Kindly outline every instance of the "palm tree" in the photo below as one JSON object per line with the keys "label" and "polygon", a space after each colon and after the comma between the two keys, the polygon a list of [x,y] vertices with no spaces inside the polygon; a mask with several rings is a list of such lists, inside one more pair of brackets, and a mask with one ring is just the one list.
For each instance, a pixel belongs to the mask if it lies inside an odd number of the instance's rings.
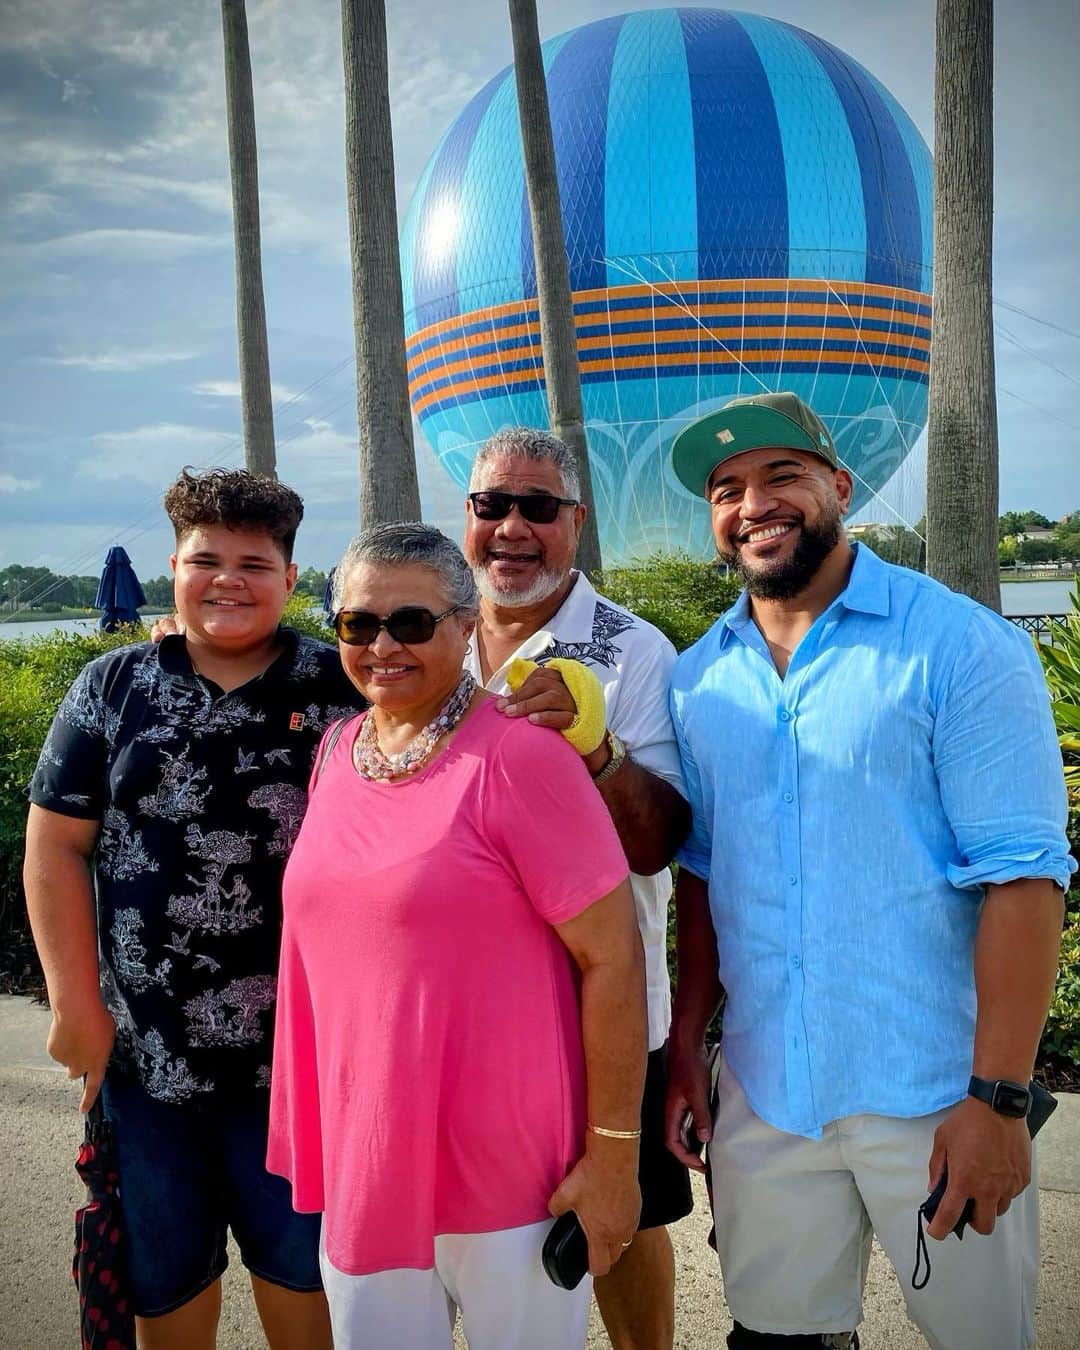
{"label": "palm tree", "polygon": [[578,468],[582,499],[588,510],[577,553],[578,566],[587,573],[601,569],[601,558],[584,421],[572,300],[546,84],[540,44],[535,0],[509,0],[519,112],[536,269],[544,370],[551,431],[571,448]]}
{"label": "palm tree", "polygon": [[934,299],[928,442],[927,511],[927,567],[933,577],[999,611],[1000,595],[997,537],[998,495],[998,446],[991,285],[993,178],[993,0],[937,0],[935,101]]}
{"label": "palm tree", "polygon": [[342,0],[342,17],[346,115],[346,166],[352,271],[358,405],[361,526],[421,518],[408,394],[389,95],[384,0]]}
{"label": "palm tree", "polygon": [[249,44],[244,0],[222,0],[225,78],[234,225],[239,363],[246,467],[253,472],[276,478],[276,461],[265,309],[262,282],[257,153]]}

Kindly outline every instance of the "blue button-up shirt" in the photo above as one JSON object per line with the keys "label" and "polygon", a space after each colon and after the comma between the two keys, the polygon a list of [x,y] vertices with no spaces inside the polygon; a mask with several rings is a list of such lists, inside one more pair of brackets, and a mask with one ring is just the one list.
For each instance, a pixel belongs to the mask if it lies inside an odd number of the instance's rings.
{"label": "blue button-up shirt", "polygon": [[1051,878],[1064,888],[1076,864],[1067,853],[1062,767],[1045,684],[1032,641],[1013,624],[920,574],[884,563],[860,545],[847,587],[805,634],[781,680],[744,595],[675,665],[670,699],[695,825],[678,861],[708,883],[722,982],[728,994],[723,1029],[725,1056],[757,1114],[780,1129],[814,1138],[832,1120],[863,1112],[905,1117],[926,1114],[962,1099],[969,1078],[975,1025],[974,942],[985,885],[1029,877]]}

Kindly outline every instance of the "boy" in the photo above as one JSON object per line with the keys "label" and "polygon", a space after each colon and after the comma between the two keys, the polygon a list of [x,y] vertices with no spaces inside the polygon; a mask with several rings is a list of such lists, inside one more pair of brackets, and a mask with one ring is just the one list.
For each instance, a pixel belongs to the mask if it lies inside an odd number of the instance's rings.
{"label": "boy", "polygon": [[219,468],[197,476],[185,471],[164,497],[175,532],[175,603],[185,633],[115,650],[90,663],[77,677],[57,713],[32,780],[24,878],[29,912],[53,1011],[48,1052],[85,1084],[79,1110],[88,1111],[99,1091],[114,1130],[138,1339],[147,1350],[213,1350],[219,1313],[227,1227],[231,1227],[249,1271],[260,1317],[270,1345],[310,1350],[331,1346],[318,1268],[318,1216],[294,1214],[288,1185],[265,1171],[267,1097],[280,925],[280,881],[303,812],[314,750],[329,721],[356,710],[357,697],[332,649],[278,625],[298,572],[290,556],[304,506],[295,492],[271,479]]}

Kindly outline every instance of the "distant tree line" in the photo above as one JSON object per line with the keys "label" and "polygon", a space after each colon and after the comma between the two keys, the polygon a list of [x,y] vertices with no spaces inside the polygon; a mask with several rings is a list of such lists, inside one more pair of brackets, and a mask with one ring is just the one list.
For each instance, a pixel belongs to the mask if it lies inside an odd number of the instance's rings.
{"label": "distant tree line", "polygon": [[[57,575],[48,568],[11,564],[0,570],[0,611],[14,612],[28,609],[47,615],[69,609],[93,609],[99,582],[98,575]],[[147,600],[145,612],[170,610],[173,604],[173,581],[170,575],[141,581]],[[321,604],[328,573],[309,566],[299,574],[296,590]]]}
{"label": "distant tree line", "polygon": [[1043,563],[1080,563],[1080,510],[1076,510],[1056,522],[1035,511],[1009,512],[1001,516],[998,521],[999,561],[1002,566],[1012,566],[1018,563],[1032,565]]}

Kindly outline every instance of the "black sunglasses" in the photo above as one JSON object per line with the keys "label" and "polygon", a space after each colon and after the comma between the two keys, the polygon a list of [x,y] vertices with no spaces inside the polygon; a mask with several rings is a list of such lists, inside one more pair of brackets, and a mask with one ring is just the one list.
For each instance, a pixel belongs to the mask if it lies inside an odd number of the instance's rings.
{"label": "black sunglasses", "polygon": [[368,610],[341,609],[334,615],[333,626],[338,638],[347,645],[365,646],[375,642],[381,629],[385,629],[395,641],[408,645],[420,645],[433,639],[437,625],[448,616],[460,610],[463,606],[457,605],[439,614],[434,614],[427,608],[416,606],[401,607],[383,618]]}
{"label": "black sunglasses", "polygon": [[531,523],[550,524],[556,520],[561,505],[575,506],[579,504],[575,499],[563,499],[547,493],[538,493],[522,495],[496,491],[481,491],[468,494],[475,515],[481,520],[503,520],[516,504],[523,519]]}

